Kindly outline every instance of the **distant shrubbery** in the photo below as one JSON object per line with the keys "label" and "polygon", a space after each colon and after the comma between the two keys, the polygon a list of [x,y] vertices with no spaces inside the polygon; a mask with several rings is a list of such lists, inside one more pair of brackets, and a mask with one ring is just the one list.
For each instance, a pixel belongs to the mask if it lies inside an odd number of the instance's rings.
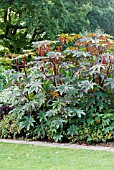
{"label": "distant shrubbery", "polygon": [[78,141],[82,142],[99,142],[114,139],[114,43],[113,38],[105,34],[97,34],[89,34],[84,36],[75,34],[68,35],[64,34],[60,35],[57,41],[40,41],[33,44],[34,50],[24,51],[21,55],[13,54],[7,55],[6,56],[7,60],[5,64],[7,69],[7,61],[8,62],[11,69],[4,71],[5,78],[6,76],[8,93],[2,97],[2,102],[9,105],[12,109],[0,122],[0,132],[1,137],[8,138],[24,137],[33,140],[43,139],[57,142],[70,141],[74,142]]}

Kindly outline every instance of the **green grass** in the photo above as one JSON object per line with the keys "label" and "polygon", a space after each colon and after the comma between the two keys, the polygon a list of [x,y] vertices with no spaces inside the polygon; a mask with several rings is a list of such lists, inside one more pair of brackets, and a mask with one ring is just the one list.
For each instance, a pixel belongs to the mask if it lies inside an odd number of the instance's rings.
{"label": "green grass", "polygon": [[114,170],[114,152],[100,151],[87,150],[71,149],[56,148],[46,147],[41,147],[33,145],[16,144],[12,144],[0,143],[0,170]]}

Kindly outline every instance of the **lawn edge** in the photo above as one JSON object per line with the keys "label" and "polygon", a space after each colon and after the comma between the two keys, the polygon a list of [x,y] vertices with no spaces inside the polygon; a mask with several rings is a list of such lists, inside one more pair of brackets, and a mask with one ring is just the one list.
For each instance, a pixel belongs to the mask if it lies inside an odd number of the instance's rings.
{"label": "lawn edge", "polygon": [[105,146],[107,147],[101,146],[97,146],[87,145],[89,146],[85,145],[72,144],[66,143],[54,143],[39,141],[32,141],[18,140],[4,139],[0,139],[0,143],[7,143],[20,144],[24,144],[35,145],[39,146],[52,147],[68,148],[75,149],[83,149],[94,150],[105,151],[109,151],[114,152],[114,147],[110,147],[109,145],[109,147]]}

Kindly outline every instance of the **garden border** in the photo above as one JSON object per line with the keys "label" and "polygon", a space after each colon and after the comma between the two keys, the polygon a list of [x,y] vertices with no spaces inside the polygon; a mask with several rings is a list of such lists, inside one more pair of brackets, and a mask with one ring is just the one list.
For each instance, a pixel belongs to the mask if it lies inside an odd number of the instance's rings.
{"label": "garden border", "polygon": [[85,149],[94,150],[105,151],[109,151],[114,152],[114,146],[98,146],[100,145],[96,146],[88,145],[89,146],[85,145],[72,144],[68,143],[52,143],[48,142],[36,141],[32,141],[16,140],[4,139],[0,139],[0,143],[3,143],[1,142],[6,143],[21,144],[27,144],[40,146],[51,147],[57,147],[64,148],[79,149]]}

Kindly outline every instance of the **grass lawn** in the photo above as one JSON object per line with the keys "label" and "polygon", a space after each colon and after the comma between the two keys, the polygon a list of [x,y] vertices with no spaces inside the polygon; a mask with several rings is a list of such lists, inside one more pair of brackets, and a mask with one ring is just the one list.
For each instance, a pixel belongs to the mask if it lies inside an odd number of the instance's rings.
{"label": "grass lawn", "polygon": [[100,151],[87,150],[73,149],[56,148],[46,147],[41,147],[34,145],[16,144],[12,144],[0,143],[0,170],[114,170],[114,152]]}

